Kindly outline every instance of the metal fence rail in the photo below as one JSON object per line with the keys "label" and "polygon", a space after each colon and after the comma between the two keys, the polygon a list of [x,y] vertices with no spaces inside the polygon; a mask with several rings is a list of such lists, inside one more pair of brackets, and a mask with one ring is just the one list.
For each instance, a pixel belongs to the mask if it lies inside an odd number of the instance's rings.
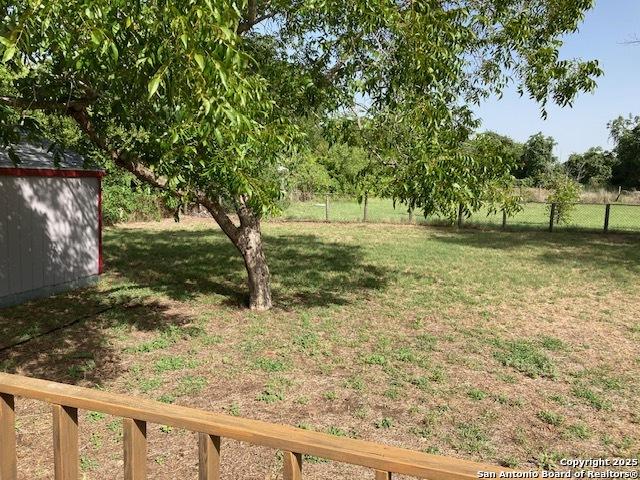
{"label": "metal fence rail", "polygon": [[475,212],[468,216],[463,215],[461,211],[457,219],[453,220],[439,216],[424,217],[420,212],[410,212],[402,205],[394,205],[391,199],[371,198],[359,202],[353,198],[330,195],[320,195],[301,200],[292,200],[279,218],[289,220],[339,222],[406,223],[433,225],[450,225],[462,228],[466,226],[497,228],[512,230],[526,229],[539,230],[574,230],[606,233],[610,232],[621,233],[627,232],[640,233],[640,204],[618,203],[573,203],[565,218],[558,218],[559,206],[551,203],[530,201],[523,203],[520,211],[509,217],[500,212],[490,212],[486,209]]}

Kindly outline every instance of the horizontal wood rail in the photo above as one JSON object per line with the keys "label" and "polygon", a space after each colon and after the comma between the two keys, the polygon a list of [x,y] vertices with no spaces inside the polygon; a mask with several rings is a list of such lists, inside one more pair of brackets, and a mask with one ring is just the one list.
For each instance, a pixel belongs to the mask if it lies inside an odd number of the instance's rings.
{"label": "horizontal wood rail", "polygon": [[393,472],[433,480],[478,479],[478,471],[498,472],[504,469],[463,460],[417,452],[355,439],[334,436],[266,422],[246,419],[153,401],[26,377],[0,373],[0,480],[17,480],[14,397],[23,397],[53,404],[55,479],[60,480],[78,480],[78,432],[77,409],[100,412],[124,418],[124,446],[125,480],[141,480],[146,478],[146,423],[150,422],[184,429],[199,433],[199,479],[204,480],[220,480],[220,438],[224,437],[284,451],[284,480],[301,480],[303,455],[311,455],[339,462],[363,466],[373,469],[372,479],[390,479]]}

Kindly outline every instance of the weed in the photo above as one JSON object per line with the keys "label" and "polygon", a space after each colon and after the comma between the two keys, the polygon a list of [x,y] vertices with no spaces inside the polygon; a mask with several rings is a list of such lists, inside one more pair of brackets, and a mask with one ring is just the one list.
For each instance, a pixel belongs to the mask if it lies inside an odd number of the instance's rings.
{"label": "weed", "polygon": [[611,410],[612,407],[610,402],[602,397],[592,390],[586,387],[582,386],[575,386],[572,391],[573,395],[578,398],[585,400],[594,408],[597,410]]}
{"label": "weed", "polygon": [[577,423],[572,425],[567,426],[565,435],[569,438],[574,438],[582,440],[590,439],[591,433],[587,425],[581,423]]}
{"label": "weed", "polygon": [[375,427],[379,429],[387,429],[392,427],[393,425],[393,421],[392,419],[388,417],[384,417],[384,418],[377,420],[374,424]]}
{"label": "weed", "polygon": [[437,337],[430,334],[421,334],[416,337],[416,344],[419,349],[423,351],[430,351],[434,350],[437,342]]}
{"label": "weed", "polygon": [[395,400],[399,398],[401,393],[400,389],[396,387],[390,387],[384,392],[384,396],[390,399]]}
{"label": "weed", "polygon": [[179,356],[163,356],[157,360],[154,364],[154,368],[157,373],[163,373],[163,372],[179,370],[187,368],[193,368],[197,366],[197,361],[193,360],[188,360],[183,357]]}
{"label": "weed", "polygon": [[328,391],[323,393],[323,398],[329,401],[333,401],[337,399],[337,393],[334,391]]}
{"label": "weed", "polygon": [[372,354],[365,355],[363,358],[363,362],[368,365],[379,365],[383,366],[387,364],[387,360],[385,356],[381,354],[375,353],[370,353]]}
{"label": "weed", "polygon": [[258,395],[257,400],[264,402],[269,404],[284,400],[286,388],[291,385],[290,381],[284,378],[277,378],[269,381],[265,386],[262,392]]}
{"label": "weed", "polygon": [[552,351],[560,351],[567,350],[566,344],[561,340],[557,338],[549,336],[541,336],[539,340],[541,346],[547,350]]}
{"label": "weed", "polygon": [[462,442],[461,447],[469,453],[476,454],[480,453],[488,449],[488,441],[489,439],[485,432],[478,426],[472,423],[464,423],[459,425],[457,429],[458,435]]}
{"label": "weed", "polygon": [[266,372],[280,372],[286,370],[286,364],[280,360],[270,358],[262,357],[257,359],[255,363],[257,367]]}
{"label": "weed", "polygon": [[93,411],[89,411],[86,415],[86,419],[91,422],[97,422],[105,419],[106,415],[104,413],[100,412]]}
{"label": "weed", "polygon": [[516,469],[520,464],[517,458],[513,457],[510,456],[503,459],[499,462],[502,466],[513,469]]}
{"label": "weed", "polygon": [[153,378],[145,379],[147,378],[138,380],[137,385],[140,392],[144,393],[148,393],[158,388],[162,385],[163,381],[159,378]]}
{"label": "weed", "polygon": [[192,395],[196,394],[202,391],[207,384],[208,383],[206,378],[199,376],[186,376],[181,378],[175,391],[175,395],[179,396]]}
{"label": "weed", "polygon": [[402,347],[396,351],[395,357],[398,361],[411,363],[415,362],[417,358],[415,354],[411,348],[406,347]]}
{"label": "weed", "polygon": [[351,377],[345,381],[344,386],[348,388],[350,388],[357,391],[361,391],[365,389],[365,383],[364,381],[361,377],[357,376],[353,376],[355,377]]}
{"label": "weed", "polygon": [[519,340],[513,341],[497,341],[497,345],[500,349],[494,353],[495,358],[505,366],[510,367],[532,378],[541,377],[556,378],[556,368],[552,361],[531,342]]}
{"label": "weed", "polygon": [[236,417],[240,416],[240,409],[239,405],[235,402],[234,401],[227,409],[228,413],[233,416],[237,416]]}
{"label": "weed", "polygon": [[345,437],[349,436],[348,432],[338,427],[332,426],[331,426],[327,429],[326,433],[332,435],[341,437]]}
{"label": "weed", "polygon": [[91,471],[95,470],[99,468],[99,463],[94,459],[85,454],[84,454],[80,456],[80,467],[83,472]]}
{"label": "weed", "polygon": [[485,399],[488,395],[486,392],[480,389],[476,388],[471,388],[467,393],[468,396],[472,399],[478,401]]}
{"label": "weed", "polygon": [[91,435],[89,440],[94,450],[99,450],[102,446],[102,438],[100,434],[94,431]]}
{"label": "weed", "polygon": [[548,452],[544,451],[537,455],[536,460],[537,465],[544,470],[553,470],[557,469],[558,465],[558,461],[562,458],[561,454],[553,452]]}
{"label": "weed", "polygon": [[549,411],[541,411],[537,413],[537,417],[545,423],[555,426],[560,426],[564,421],[564,417],[557,413]]}

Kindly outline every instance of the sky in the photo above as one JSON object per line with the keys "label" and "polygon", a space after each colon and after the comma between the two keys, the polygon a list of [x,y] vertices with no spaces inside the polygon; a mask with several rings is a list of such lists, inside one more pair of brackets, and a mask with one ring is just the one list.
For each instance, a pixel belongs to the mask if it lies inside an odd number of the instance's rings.
{"label": "sky", "polygon": [[571,107],[548,106],[548,119],[541,120],[539,105],[525,97],[520,97],[513,87],[499,100],[492,97],[474,110],[482,121],[481,131],[490,130],[509,136],[519,141],[525,141],[531,135],[540,131],[556,140],[555,154],[564,162],[572,152],[579,153],[597,145],[609,150],[613,147],[606,124],[620,115],[640,114],[640,44],[630,45],[624,43],[633,40],[640,40],[640,0],[597,0],[594,9],[588,11],[578,32],[567,37],[561,52],[562,58],[598,59],[605,74],[597,80],[598,86],[594,93],[580,94]]}

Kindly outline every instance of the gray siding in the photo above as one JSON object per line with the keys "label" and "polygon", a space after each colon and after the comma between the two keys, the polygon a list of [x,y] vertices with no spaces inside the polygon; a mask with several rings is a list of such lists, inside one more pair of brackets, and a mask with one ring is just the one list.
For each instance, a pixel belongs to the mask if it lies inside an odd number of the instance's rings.
{"label": "gray siding", "polygon": [[9,297],[16,298],[26,293],[37,291],[50,292],[54,287],[75,282],[98,274],[99,241],[98,214],[99,179],[92,177],[73,178],[51,177],[16,177],[0,175],[0,304]]}

